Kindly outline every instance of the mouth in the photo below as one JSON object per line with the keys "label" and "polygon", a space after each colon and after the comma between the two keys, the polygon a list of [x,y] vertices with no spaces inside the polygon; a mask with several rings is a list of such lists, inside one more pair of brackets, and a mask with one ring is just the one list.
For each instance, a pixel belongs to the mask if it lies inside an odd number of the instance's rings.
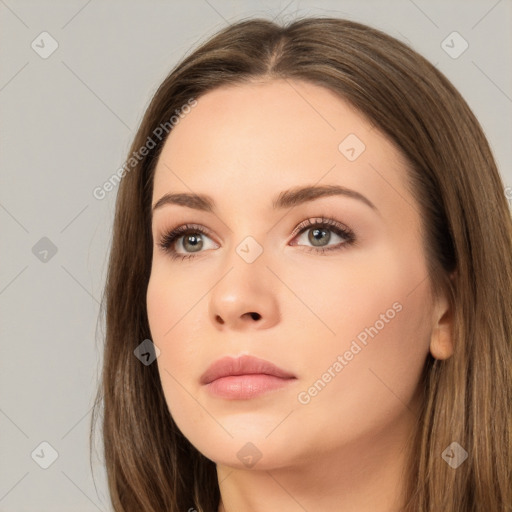
{"label": "mouth", "polygon": [[226,357],[220,359],[213,363],[200,378],[200,382],[212,395],[227,399],[250,399],[284,387],[296,379],[296,376],[268,361],[250,356],[245,355],[238,358]]}

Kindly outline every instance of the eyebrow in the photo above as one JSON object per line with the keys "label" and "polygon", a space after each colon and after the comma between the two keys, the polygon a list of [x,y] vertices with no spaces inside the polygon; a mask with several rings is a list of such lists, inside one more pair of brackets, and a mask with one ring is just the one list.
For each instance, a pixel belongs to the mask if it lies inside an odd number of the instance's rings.
{"label": "eyebrow", "polygon": [[[272,201],[272,208],[275,210],[289,208],[323,197],[339,195],[359,200],[374,210],[378,211],[377,207],[368,199],[363,195],[356,191],[337,185],[326,185],[322,186],[308,186],[298,187],[283,191]],[[167,193],[158,200],[152,208],[152,212],[166,205],[174,204],[184,206],[193,209],[213,213],[215,209],[215,203],[212,197],[204,194],[186,193]]]}

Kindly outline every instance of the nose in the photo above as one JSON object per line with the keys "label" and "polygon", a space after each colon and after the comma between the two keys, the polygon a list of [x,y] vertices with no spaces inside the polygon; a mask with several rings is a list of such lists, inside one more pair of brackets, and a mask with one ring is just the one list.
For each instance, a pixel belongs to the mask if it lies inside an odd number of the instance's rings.
{"label": "nose", "polygon": [[279,321],[280,311],[277,295],[278,291],[276,284],[279,282],[274,275],[267,267],[263,259],[248,263],[241,259],[237,261],[232,259],[230,268],[213,288],[210,295],[209,308],[210,317],[217,329],[228,330],[266,329],[272,327]]}
{"label": "nose", "polygon": [[[260,314],[256,312],[250,312],[248,313],[244,313],[242,316],[242,318],[248,316],[250,316],[252,320],[259,320],[262,318]],[[225,322],[221,316],[217,314],[215,317],[216,321],[221,324],[224,324]]]}

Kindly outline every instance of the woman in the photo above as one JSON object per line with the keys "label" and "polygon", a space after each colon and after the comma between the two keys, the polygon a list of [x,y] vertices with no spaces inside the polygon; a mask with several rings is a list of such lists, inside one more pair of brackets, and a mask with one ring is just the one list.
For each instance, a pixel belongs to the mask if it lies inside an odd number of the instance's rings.
{"label": "woman", "polygon": [[512,511],[511,456],[512,222],[499,174],[481,127],[460,94],[438,70],[404,44],[372,28],[342,19],[308,18],[281,27],[267,20],[248,20],[229,26],[198,48],[172,71],[156,92],[136,135],[129,155],[136,155],[120,182],[106,290],[106,341],[102,385],[96,404],[104,406],[103,439],[111,500],[116,511],[350,511],[463,512]]}

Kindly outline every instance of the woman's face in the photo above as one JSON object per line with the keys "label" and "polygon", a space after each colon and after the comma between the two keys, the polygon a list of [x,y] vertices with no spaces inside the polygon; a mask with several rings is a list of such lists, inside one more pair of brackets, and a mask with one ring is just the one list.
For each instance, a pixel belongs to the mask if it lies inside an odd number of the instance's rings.
{"label": "woman's face", "polygon": [[[158,162],[154,179],[152,231],[154,240],[152,268],[147,294],[148,317],[153,341],[160,351],[157,364],[169,410],[179,428],[197,449],[215,462],[235,467],[277,468],[306,462],[326,453],[360,453],[363,446],[375,448],[384,436],[403,438],[415,417],[419,383],[436,318],[422,242],[419,208],[406,186],[406,164],[397,149],[355,110],[326,88],[299,81],[277,80],[218,88],[202,96],[169,134]],[[266,371],[263,367],[240,370],[247,375],[226,377],[205,385],[202,378],[210,365],[221,358],[250,355],[273,363],[294,378],[246,374]],[[169,231],[187,224],[192,226],[164,248],[158,244]],[[167,194],[184,194],[174,199],[160,201]],[[193,200],[190,195],[209,196],[207,200]]]}

